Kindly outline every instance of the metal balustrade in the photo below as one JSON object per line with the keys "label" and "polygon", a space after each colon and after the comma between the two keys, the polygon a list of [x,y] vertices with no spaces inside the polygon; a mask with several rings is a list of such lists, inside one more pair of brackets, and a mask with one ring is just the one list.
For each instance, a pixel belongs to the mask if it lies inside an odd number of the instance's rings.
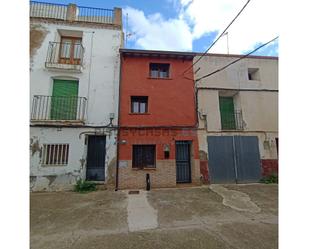
{"label": "metal balustrade", "polygon": [[234,113],[229,114],[225,113],[224,114],[223,116],[221,113],[221,126],[222,130],[243,130],[243,124],[242,111],[240,110],[235,110]]}
{"label": "metal balustrade", "polygon": [[79,121],[83,122],[85,117],[85,113],[87,101],[86,97],[68,96],[53,96],[35,95],[33,98],[31,116],[31,121]]}
{"label": "metal balustrade", "polygon": [[112,24],[114,21],[114,11],[110,9],[94,8],[87,7],[77,6],[77,17],[76,15],[77,21],[89,22],[102,23],[108,23]]}
{"label": "metal balustrade", "polygon": [[59,4],[49,3],[42,2],[30,1],[30,17],[50,18],[56,19],[65,20],[67,16],[67,5],[63,4]]}
{"label": "metal balustrade", "polygon": [[103,23],[114,24],[114,18],[115,14],[113,9],[108,9],[87,7],[79,6],[72,4],[67,5],[63,4],[48,3],[35,1],[30,1],[30,17],[47,18],[62,20],[75,21],[80,22]]}
{"label": "metal balustrade", "polygon": [[82,45],[82,44],[77,43],[61,42],[49,42],[49,43],[45,65],[48,68],[56,68],[71,69],[75,69],[80,70],[82,65],[84,54],[84,49]]}

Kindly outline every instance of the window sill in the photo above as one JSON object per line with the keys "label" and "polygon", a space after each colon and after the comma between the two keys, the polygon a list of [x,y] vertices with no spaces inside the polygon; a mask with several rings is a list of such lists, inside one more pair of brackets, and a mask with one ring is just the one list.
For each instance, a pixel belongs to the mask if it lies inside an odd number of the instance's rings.
{"label": "window sill", "polygon": [[151,77],[147,77],[147,79],[161,80],[173,80],[173,78],[169,78],[171,77],[167,78]]}
{"label": "window sill", "polygon": [[221,129],[221,132],[240,132],[244,131],[244,129]]}
{"label": "window sill", "polygon": [[52,164],[54,165],[46,164],[41,164],[41,167],[45,168],[46,167],[64,167],[68,165],[66,164]]}
{"label": "window sill", "polygon": [[150,113],[131,113],[130,111],[129,115],[150,115]]}
{"label": "window sill", "polygon": [[132,166],[132,170],[136,170],[137,171],[142,170],[146,170],[146,171],[150,170],[151,171],[156,170],[156,167],[149,168],[151,167],[147,168],[133,168]]}

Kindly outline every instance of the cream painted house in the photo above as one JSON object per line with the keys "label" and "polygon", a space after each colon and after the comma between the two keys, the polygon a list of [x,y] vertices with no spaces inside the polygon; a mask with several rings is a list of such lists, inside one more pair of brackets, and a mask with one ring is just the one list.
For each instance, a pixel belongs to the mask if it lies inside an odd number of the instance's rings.
{"label": "cream painted house", "polygon": [[121,8],[102,9],[87,7],[81,7],[74,4],[65,5],[34,2],[30,2],[30,114],[30,185],[32,191],[72,189],[73,184],[79,179],[86,179],[101,182],[113,181],[116,161],[116,131],[114,127],[117,123],[118,111],[118,93],[120,64],[119,49],[123,45],[122,17]]}
{"label": "cream painted house", "polygon": [[[205,180],[212,183],[229,182],[256,182],[263,176],[278,172],[278,57],[250,56],[235,63],[223,70],[208,77],[201,78],[239,58],[239,55],[208,54],[195,64],[194,68],[197,91],[199,122],[198,134],[201,165],[201,172]],[[201,57],[197,54],[194,61]]]}

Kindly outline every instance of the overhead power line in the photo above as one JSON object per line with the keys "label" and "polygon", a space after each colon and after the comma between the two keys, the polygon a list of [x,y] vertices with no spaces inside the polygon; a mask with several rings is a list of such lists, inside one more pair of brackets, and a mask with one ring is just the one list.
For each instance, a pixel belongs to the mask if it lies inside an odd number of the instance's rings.
{"label": "overhead power line", "polygon": [[197,62],[201,60],[201,58],[207,54],[207,53],[216,43],[226,32],[228,28],[229,28],[242,12],[244,10],[251,0],[248,0],[246,3],[234,18],[224,30],[220,35],[210,46],[200,57],[198,60],[197,60],[189,67],[182,73],[183,75],[194,66]]}
{"label": "overhead power line", "polygon": [[278,36],[273,39],[269,41],[268,42],[263,44],[247,54],[237,59],[221,68],[214,71],[197,79],[196,82],[198,82],[200,80],[208,77],[225,69],[231,65],[234,64],[239,61],[247,57],[258,50],[272,42],[276,40],[280,36]]}

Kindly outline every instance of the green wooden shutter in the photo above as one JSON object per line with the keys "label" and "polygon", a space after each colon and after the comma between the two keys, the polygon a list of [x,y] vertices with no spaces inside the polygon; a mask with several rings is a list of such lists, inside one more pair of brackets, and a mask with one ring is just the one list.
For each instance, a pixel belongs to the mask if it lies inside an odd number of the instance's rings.
{"label": "green wooden shutter", "polygon": [[78,101],[78,81],[68,80],[57,80],[55,79],[53,83],[53,91],[51,105],[51,119],[54,120],[76,120],[77,107]]}
{"label": "green wooden shutter", "polygon": [[219,101],[221,118],[221,125],[223,130],[232,130],[236,129],[234,112],[234,108],[233,97],[219,97]]}

